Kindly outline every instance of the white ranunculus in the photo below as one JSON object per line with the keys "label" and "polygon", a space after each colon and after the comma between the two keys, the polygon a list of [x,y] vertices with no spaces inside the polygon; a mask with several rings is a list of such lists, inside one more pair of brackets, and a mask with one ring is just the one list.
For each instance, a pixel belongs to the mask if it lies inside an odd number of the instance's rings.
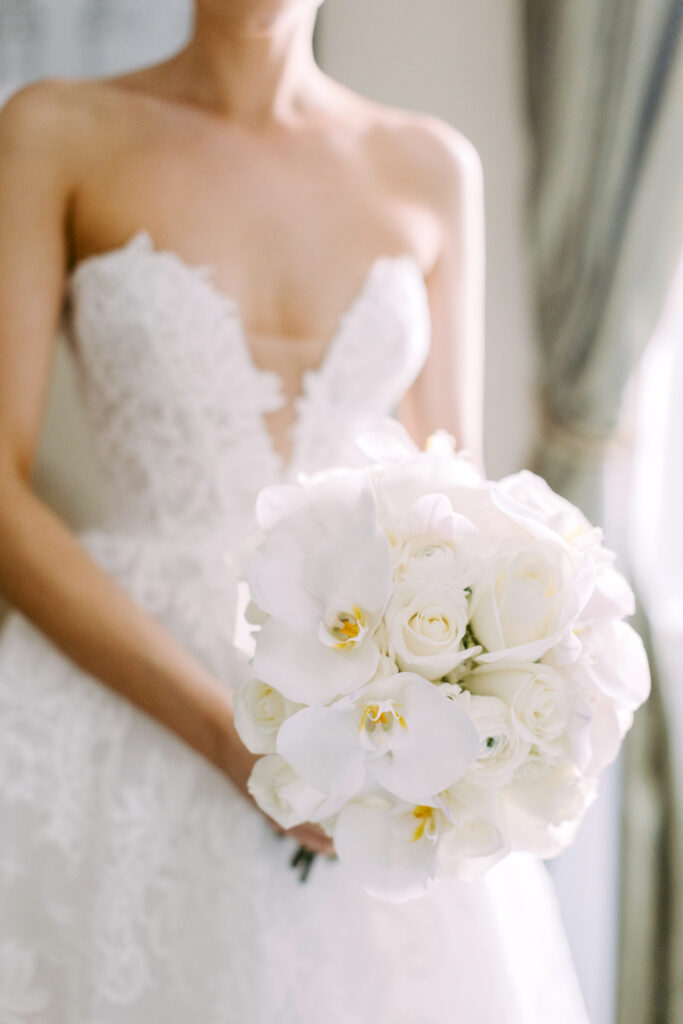
{"label": "white ranunculus", "polygon": [[488,787],[503,785],[511,779],[515,771],[528,755],[530,744],[513,722],[510,708],[506,701],[494,696],[475,695],[465,689],[453,697],[466,711],[476,728],[480,739],[480,747],[478,757],[463,776],[463,781]]}
{"label": "white ranunculus", "polygon": [[356,700],[341,700],[329,707],[308,707],[298,712],[284,722],[278,734],[277,749],[299,774],[318,790],[340,799],[350,799],[370,782],[409,802],[424,803],[461,777],[477,755],[479,747],[478,734],[468,715],[436,686],[414,673],[398,673],[363,690]]}
{"label": "white ranunculus", "polygon": [[571,732],[584,730],[590,722],[590,709],[565,676],[551,666],[534,662],[511,662],[480,666],[470,673],[463,682],[464,687],[474,694],[498,697],[509,706],[514,724],[521,737],[528,742],[554,753],[560,750],[569,750]]}
{"label": "white ranunculus", "polygon": [[403,671],[419,673],[428,679],[438,679],[476,652],[467,647],[466,636],[469,614],[468,593],[459,587],[441,583],[421,580],[406,580],[396,585],[385,614],[385,620],[390,654]]}
{"label": "white ranunculus", "polygon": [[248,781],[248,789],[260,808],[284,829],[292,828],[307,821],[322,820],[335,811],[327,795],[317,790],[298,776],[284,758],[277,754],[267,754],[259,759],[254,766]]}
{"label": "white ranunculus", "polygon": [[474,582],[474,574],[469,566],[463,549],[449,540],[427,536],[409,537],[394,553],[394,580],[401,581],[410,579],[437,581],[447,584],[458,583],[463,590]]}
{"label": "white ranunculus", "polygon": [[276,734],[285,719],[303,706],[287,700],[279,691],[263,681],[253,678],[245,683],[237,690],[234,700],[234,720],[236,728],[244,744],[252,753],[259,754],[276,753]]}
{"label": "white ranunculus", "polygon": [[512,658],[534,660],[559,641],[580,610],[580,597],[575,564],[562,545],[553,541],[532,539],[505,544],[499,554],[488,562],[481,580],[474,586],[471,602],[471,628],[477,640],[485,649],[485,653],[478,656],[479,661],[488,662]]}
{"label": "white ranunculus", "polygon": [[455,512],[445,493],[424,494],[407,510],[393,554],[395,580],[415,578],[457,584],[463,588],[471,586],[479,573],[481,566],[481,555],[489,548],[482,533],[467,517]]}
{"label": "white ranunculus", "polygon": [[339,814],[334,833],[335,850],[342,865],[370,894],[395,902],[402,902],[422,895],[436,875],[437,859],[440,836],[449,823],[444,814],[430,805],[418,805],[379,796],[365,796],[349,802]]}

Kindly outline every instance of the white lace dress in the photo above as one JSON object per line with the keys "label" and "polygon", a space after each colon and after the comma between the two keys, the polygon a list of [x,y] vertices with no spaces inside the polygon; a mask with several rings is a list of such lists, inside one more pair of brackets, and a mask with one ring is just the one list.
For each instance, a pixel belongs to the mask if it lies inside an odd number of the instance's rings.
{"label": "white lace dress", "polygon": [[[520,854],[501,863],[476,883],[444,883],[419,900],[396,906],[362,894],[337,862],[318,861],[305,885],[288,865],[295,843],[279,837],[222,774],[152,718],[78,668],[15,610],[0,635],[0,1021],[4,1024],[470,1024],[581,1024],[587,1022],[546,868]],[[209,268],[192,266],[156,248],[143,230],[121,247],[80,262],[69,280],[66,324],[80,370],[83,399],[109,486],[107,521],[78,535],[92,556],[211,669],[227,688],[242,679],[246,663],[235,642],[236,578],[225,558],[251,529],[254,496],[264,484],[351,458],[351,435],[389,413],[416,377],[428,353],[430,326],[425,283],[411,256],[379,256],[341,321],[321,367],[307,374],[297,408],[291,465],[285,466],[272,446],[263,415],[284,402],[279,378],[254,367],[235,302],[214,285]]]}

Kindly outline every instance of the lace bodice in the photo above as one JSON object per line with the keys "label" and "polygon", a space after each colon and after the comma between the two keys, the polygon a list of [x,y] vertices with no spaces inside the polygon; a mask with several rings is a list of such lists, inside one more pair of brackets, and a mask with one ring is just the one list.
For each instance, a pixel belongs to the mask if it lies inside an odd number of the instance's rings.
{"label": "lace bodice", "polygon": [[290,435],[292,457],[287,464],[275,450],[263,416],[286,402],[281,379],[273,372],[257,368],[250,355],[236,301],[213,284],[211,267],[187,264],[176,253],[156,249],[148,232],[139,230],[125,245],[82,260],[69,277],[64,329],[76,355],[85,407],[108,487],[106,525],[112,529],[155,534],[204,534],[229,522],[234,530],[250,517],[256,492],[264,485],[355,458],[353,435],[390,413],[417,376],[428,352],[430,323],[425,283],[418,265],[410,254],[376,257],[358,293],[342,317],[320,367],[305,372],[302,392],[295,401],[296,417]]}

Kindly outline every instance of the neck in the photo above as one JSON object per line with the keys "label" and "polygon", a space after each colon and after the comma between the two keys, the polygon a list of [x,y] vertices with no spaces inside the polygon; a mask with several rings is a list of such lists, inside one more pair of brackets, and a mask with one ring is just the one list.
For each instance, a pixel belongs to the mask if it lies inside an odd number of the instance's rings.
{"label": "neck", "polygon": [[187,46],[178,56],[185,68],[193,97],[222,115],[250,126],[291,125],[322,106],[326,77],[316,65],[312,48],[312,35],[317,7],[302,5],[300,9],[282,12],[279,17],[265,19],[257,13],[246,13],[242,16],[229,16],[213,10],[209,4],[197,3],[193,34]]}

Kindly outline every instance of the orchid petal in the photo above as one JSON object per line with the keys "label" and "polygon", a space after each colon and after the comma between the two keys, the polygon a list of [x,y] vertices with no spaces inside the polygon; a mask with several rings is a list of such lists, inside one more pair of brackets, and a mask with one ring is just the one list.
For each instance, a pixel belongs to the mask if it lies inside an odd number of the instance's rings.
{"label": "orchid petal", "polygon": [[437,847],[426,839],[411,841],[395,828],[392,805],[385,801],[370,801],[364,802],[350,802],[340,812],[334,832],[335,849],[342,865],[371,894],[397,903],[417,897],[425,891],[434,874]]}
{"label": "orchid petal", "polygon": [[377,781],[389,791],[407,801],[422,803],[454,783],[476,759],[479,753],[480,741],[476,728],[463,708],[440,692],[438,687],[418,676],[406,673],[410,679],[403,691],[404,713],[410,740],[368,765]]}
{"label": "orchid petal", "polygon": [[405,521],[406,532],[411,535],[425,535],[442,537],[470,545],[479,541],[481,534],[479,530],[466,516],[454,511],[451,501],[442,492],[422,495],[408,510]]}
{"label": "orchid petal", "polygon": [[256,500],[255,511],[258,524],[262,530],[269,531],[282,522],[282,520],[307,508],[309,500],[306,490],[299,486],[286,484],[267,486],[260,491]]}
{"label": "orchid petal", "polygon": [[277,739],[277,750],[308,783],[317,789],[334,796],[342,796],[347,799],[354,795],[362,786],[365,775],[365,755],[358,742],[356,715],[353,707],[340,708],[310,707],[300,711],[285,721],[281,727]]}
{"label": "orchid petal", "polygon": [[373,522],[359,522],[345,528],[335,537],[312,553],[306,562],[303,578],[304,584],[308,591],[319,596],[324,607],[353,604],[371,613],[380,614],[389,595],[391,584],[391,560],[388,542],[385,535]]}
{"label": "orchid petal", "polygon": [[276,534],[270,536],[254,553],[250,564],[249,583],[253,602],[265,612],[289,624],[295,629],[303,631],[315,627],[320,619],[322,611],[320,603],[315,596],[308,592],[303,583],[304,555],[292,539],[286,535]]}
{"label": "orchid petal", "polygon": [[368,458],[373,462],[384,465],[402,461],[408,456],[418,453],[417,446],[401,423],[394,418],[386,417],[381,422],[377,429],[359,434],[355,439],[355,443]]}
{"label": "orchid petal", "polygon": [[324,704],[338,696],[356,690],[371,678],[379,663],[379,650],[369,638],[350,648],[339,650],[321,644],[316,632],[302,634],[291,630],[277,619],[271,618],[264,623],[258,636],[253,663],[254,674],[277,689],[288,699],[305,704]]}

